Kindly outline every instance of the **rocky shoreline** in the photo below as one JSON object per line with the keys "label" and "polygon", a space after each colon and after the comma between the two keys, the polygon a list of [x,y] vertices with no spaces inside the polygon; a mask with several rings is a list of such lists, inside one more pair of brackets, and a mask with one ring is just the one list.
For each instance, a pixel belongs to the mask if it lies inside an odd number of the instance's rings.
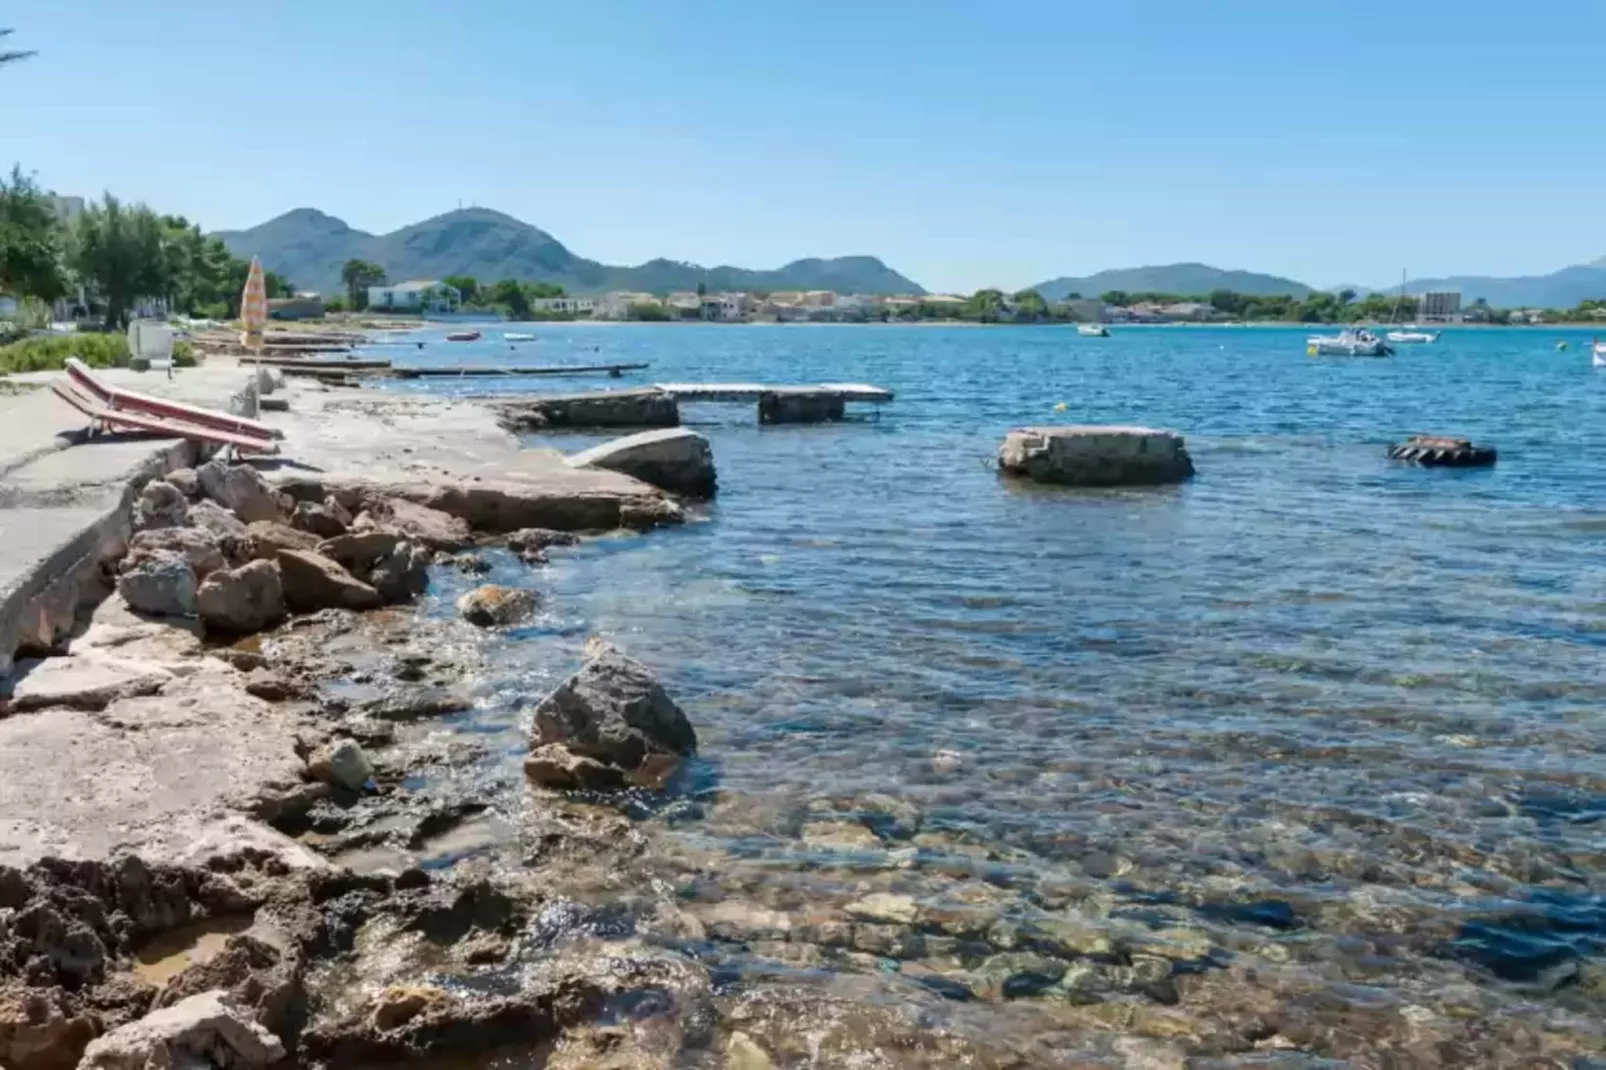
{"label": "rocky shoreline", "polygon": [[[1499,855],[1500,847],[1411,841],[1387,865],[1238,829],[1239,851],[1267,850],[1266,866],[1340,882],[1368,865],[1366,895],[1292,898],[1234,868],[1187,873],[1154,841],[958,831],[945,817],[973,798],[966,756],[936,749],[900,793],[755,799],[720,782],[719,743],[629,651],[595,640],[540,686],[501,676],[510,647],[556,641],[531,624],[552,606],[544,568],[586,548],[577,534],[674,523],[682,506],[635,481],[575,475],[501,452],[471,405],[354,397],[307,387],[290,412],[296,464],[202,465],[143,483],[111,586],[52,655],[28,663],[0,718],[0,1054],[5,1070],[83,1067],[545,1067],[549,1068],[1032,1067],[1592,1067],[1606,1048],[1597,1008],[1606,982],[1592,962],[1564,959],[1518,978],[1495,938],[1475,952],[1415,898],[1481,872],[1486,895],[1512,893],[1492,872],[1542,879],[1543,858]],[[1485,982],[1505,970],[1533,996],[1516,1006]],[[1058,770],[1097,782],[1099,769]]]}

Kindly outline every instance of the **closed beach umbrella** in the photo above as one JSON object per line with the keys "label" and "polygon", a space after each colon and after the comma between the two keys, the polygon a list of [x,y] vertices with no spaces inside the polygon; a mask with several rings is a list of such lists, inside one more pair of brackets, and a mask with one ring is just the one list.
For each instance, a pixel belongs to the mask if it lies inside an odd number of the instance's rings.
{"label": "closed beach umbrella", "polygon": [[240,318],[243,329],[243,344],[253,348],[261,346],[263,330],[267,320],[267,302],[263,270],[258,258],[253,257],[242,294],[240,312]]}

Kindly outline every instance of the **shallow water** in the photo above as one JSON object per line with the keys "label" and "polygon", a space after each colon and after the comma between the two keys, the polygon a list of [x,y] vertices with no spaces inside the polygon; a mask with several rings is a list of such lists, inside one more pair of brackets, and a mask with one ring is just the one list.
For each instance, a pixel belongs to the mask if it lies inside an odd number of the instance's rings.
{"label": "shallow water", "polygon": [[[533,576],[502,560],[497,575],[542,588],[549,610],[496,649],[481,708],[457,727],[496,740],[499,768],[516,771],[529,702],[576,665],[582,637],[601,631],[656,668],[698,729],[710,791],[691,819],[656,823],[661,869],[692,908],[738,893],[792,918],[887,887],[929,904],[983,886],[1006,917],[1072,913],[1106,926],[1187,927],[1225,948],[1303,964],[1305,988],[1362,983],[1422,1001],[1434,985],[1465,982],[1488,1014],[1595,1008],[1587,974],[1606,939],[1602,823],[1606,815],[1606,569],[1606,374],[1589,369],[1586,332],[1462,330],[1384,361],[1307,359],[1298,330],[1118,328],[1110,339],[1084,339],[1063,328],[534,326],[537,343],[436,346],[406,359],[565,363],[648,359],[647,380],[866,381],[898,391],[879,415],[835,426],[760,428],[749,406],[686,406],[686,420],[713,440],[721,494],[682,529],[588,543]],[[1184,431],[1200,475],[1185,487],[1099,492],[1036,489],[1001,481],[986,462],[1008,426],[1059,421],[1146,423]],[[1501,449],[1495,469],[1420,471],[1385,461],[1384,444],[1416,431],[1463,434]],[[1019,1021],[1004,1003],[964,1011],[983,1030]],[[815,980],[867,968],[862,958],[809,963]],[[456,381],[406,389],[493,391],[533,385]],[[445,575],[431,599],[437,613],[471,580]],[[721,952],[761,971],[751,938]],[[597,439],[565,435],[537,441],[570,449]]]}

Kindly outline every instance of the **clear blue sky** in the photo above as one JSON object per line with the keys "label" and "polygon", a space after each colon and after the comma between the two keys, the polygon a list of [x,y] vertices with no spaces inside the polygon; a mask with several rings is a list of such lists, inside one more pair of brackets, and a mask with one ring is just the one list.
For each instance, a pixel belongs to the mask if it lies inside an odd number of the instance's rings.
{"label": "clear blue sky", "polygon": [[1606,255],[1606,5],[1599,0],[1550,0],[1534,5],[1356,0],[1347,3],[971,2],[593,0],[558,5],[517,0],[277,0],[263,5],[190,0],[59,0],[0,12],[15,44],[41,53],[0,73],[0,162],[17,161],[58,192],[114,192],[222,229],[249,226],[296,206],[317,206],[365,230],[383,232],[470,202],[502,210],[547,229],[579,254],[618,264],[659,256],[766,268],[805,255],[875,254],[932,289],[1024,286],[1057,275],[1186,259],[1284,274],[1315,284],[1391,284],[1399,275],[1541,273]]}

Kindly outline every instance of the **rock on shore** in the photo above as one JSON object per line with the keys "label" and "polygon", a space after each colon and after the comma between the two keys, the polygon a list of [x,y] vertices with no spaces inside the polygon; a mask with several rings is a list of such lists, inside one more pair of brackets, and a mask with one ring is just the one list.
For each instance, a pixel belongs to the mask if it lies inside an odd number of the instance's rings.
{"label": "rock on shore", "polygon": [[713,497],[717,485],[711,448],[706,437],[688,429],[676,427],[646,431],[612,440],[568,457],[566,464],[576,468],[599,468],[619,472],[673,492],[701,498]]}
{"label": "rock on shore", "polygon": [[595,643],[588,650],[589,660],[578,672],[541,701],[535,710],[531,757],[526,763],[526,774],[537,783],[562,788],[581,786],[582,779],[602,787],[608,775],[584,762],[573,762],[559,752],[612,769],[620,780],[660,787],[697,748],[696,732],[681,709],[670,698],[650,669],[606,643]]}
{"label": "rock on shore", "polygon": [[539,604],[535,591],[492,584],[486,584],[468,592],[459,599],[457,606],[459,614],[470,623],[480,627],[496,627],[515,623],[531,615]]}
{"label": "rock on shore", "polygon": [[197,612],[208,626],[228,633],[251,634],[276,625],[285,616],[285,603],[279,564],[275,561],[255,560],[237,569],[214,571],[202,582],[197,593]]}
{"label": "rock on shore", "polygon": [[1180,433],[1140,427],[1092,425],[1073,425],[1016,429],[1008,433],[998,451],[997,462],[1002,472],[1044,483],[1081,486],[1147,485],[1179,482],[1192,476],[1195,470]]}

